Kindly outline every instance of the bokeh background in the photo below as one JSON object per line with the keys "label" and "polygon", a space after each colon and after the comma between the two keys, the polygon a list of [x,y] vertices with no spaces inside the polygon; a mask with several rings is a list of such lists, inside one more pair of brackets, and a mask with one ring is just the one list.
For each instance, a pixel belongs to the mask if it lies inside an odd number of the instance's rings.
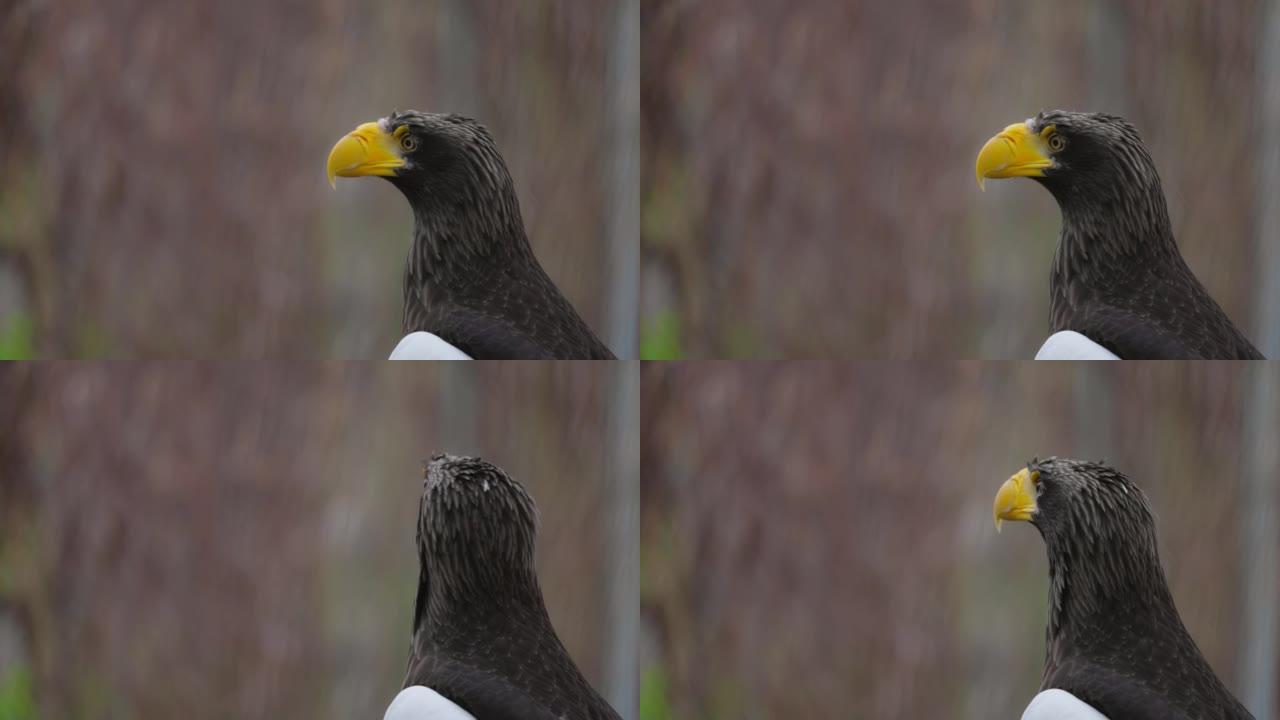
{"label": "bokeh background", "polygon": [[1085,0],[1063,3],[1004,0],[782,0],[745,3],[734,0],[645,0],[643,38],[642,356],[653,358],[1031,358],[1048,332],[1048,273],[1061,219],[1052,197],[1032,182],[992,182],[982,194],[973,178],[976,155],[990,135],[1045,108],[1111,111],[1136,123],[1156,161],[1184,256],[1203,283],[1267,356],[1280,356],[1280,108],[1280,0]]}
{"label": "bokeh background", "polygon": [[531,492],[542,511],[536,561],[552,622],[588,679],[630,719],[635,718],[635,638],[638,619],[638,371],[633,363],[438,363],[429,369],[363,364],[145,365],[11,364],[0,371],[0,604],[0,718],[7,720],[98,718],[379,718],[404,680],[417,575],[414,535],[423,460],[438,451],[481,455],[505,468]]}
{"label": "bokeh background", "polygon": [[797,363],[646,363],[642,373],[642,716],[645,720],[947,718],[1018,718],[1042,679],[1048,562],[1036,529],[1020,522],[995,533],[990,507],[999,485],[1035,455],[1105,459],[1135,479],[1155,508],[1162,560],[1182,618],[1218,674],[1260,719],[1277,717],[1280,584],[1280,465],[1277,461],[1280,369],[1259,364],[1139,364],[925,363],[840,365]]}
{"label": "bokeh background", "polygon": [[330,147],[356,124],[408,108],[469,114],[489,126],[512,173],[535,254],[571,302],[619,357],[636,357],[639,176],[639,0],[576,2],[572,0],[437,0],[172,3],[155,0],[15,0],[0,4],[0,272],[0,357],[354,358],[385,359],[400,337],[402,268],[411,240],[412,219],[403,196],[386,182],[350,181],[329,189],[323,167]]}

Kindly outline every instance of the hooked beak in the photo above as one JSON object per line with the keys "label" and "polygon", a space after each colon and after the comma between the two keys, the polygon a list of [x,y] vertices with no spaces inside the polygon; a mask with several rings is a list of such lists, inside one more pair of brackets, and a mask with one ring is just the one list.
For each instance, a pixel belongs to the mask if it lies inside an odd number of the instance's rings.
{"label": "hooked beak", "polygon": [[405,162],[399,153],[398,144],[392,134],[386,132],[377,121],[362,124],[339,140],[330,152],[327,163],[327,173],[330,185],[336,187],[335,176],[348,177],[371,176],[390,177],[395,175],[397,169],[404,166]]}
{"label": "hooked beak", "polygon": [[1038,135],[1032,132],[1026,122],[1009,126],[986,143],[981,150],[977,159],[976,168],[977,181],[981,189],[985,189],[985,179],[1001,179],[1015,177],[1044,177],[1044,171],[1055,163],[1050,156],[1048,145],[1042,134]]}
{"label": "hooked beak", "polygon": [[1025,468],[1009,478],[1000,488],[993,503],[993,515],[996,528],[999,533],[1003,520],[1018,521],[1030,521],[1037,510],[1035,495],[1035,486],[1039,476],[1039,472],[1030,472]]}

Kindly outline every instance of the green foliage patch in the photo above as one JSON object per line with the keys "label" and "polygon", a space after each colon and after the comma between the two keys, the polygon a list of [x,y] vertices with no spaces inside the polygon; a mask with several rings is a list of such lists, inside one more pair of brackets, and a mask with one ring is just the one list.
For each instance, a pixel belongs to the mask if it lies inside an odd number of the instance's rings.
{"label": "green foliage patch", "polygon": [[680,319],[673,311],[664,311],[651,318],[647,319],[641,333],[640,356],[642,360],[680,360],[684,355],[680,340]]}
{"label": "green foliage patch", "polygon": [[33,324],[30,317],[25,313],[19,312],[0,318],[0,360],[22,360],[34,357],[33,331]]}
{"label": "green foliage patch", "polygon": [[36,720],[35,707],[31,684],[31,677],[29,668],[24,664],[18,664],[8,669],[0,679],[0,720]]}
{"label": "green foliage patch", "polygon": [[642,674],[639,698],[639,720],[672,720],[672,714],[668,705],[665,674],[661,666],[654,666],[646,669]]}

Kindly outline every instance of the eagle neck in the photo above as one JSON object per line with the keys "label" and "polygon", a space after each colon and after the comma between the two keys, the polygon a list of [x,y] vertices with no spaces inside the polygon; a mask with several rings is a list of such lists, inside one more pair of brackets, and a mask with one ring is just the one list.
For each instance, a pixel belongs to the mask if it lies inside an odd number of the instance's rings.
{"label": "eagle neck", "polygon": [[[1064,642],[1081,652],[1122,650],[1129,638],[1149,636],[1153,632],[1172,632],[1186,636],[1158,557],[1154,529],[1141,529],[1144,537],[1138,538],[1118,530],[1107,532],[1068,532],[1046,542],[1049,551],[1049,615],[1047,633],[1049,653],[1057,642]],[[1096,632],[1099,627],[1111,628],[1111,632]]]}
{"label": "eagle neck", "polygon": [[513,188],[505,192],[494,192],[488,199],[455,201],[447,197],[411,197],[414,221],[413,240],[405,265],[404,290],[407,324],[411,308],[426,307],[431,301],[467,295],[493,281],[496,273],[508,273],[513,269],[536,263],[523,223]]}
{"label": "eagle neck", "polygon": [[1158,178],[1153,177],[1143,184],[1131,178],[1126,182],[1095,183],[1081,182],[1068,187],[1050,187],[1062,212],[1062,228],[1051,271],[1051,291],[1054,297],[1075,296],[1097,289],[1105,289],[1110,296],[1137,286],[1132,278],[1123,276],[1123,268],[1148,267],[1157,263],[1182,262],[1173,234],[1165,200]]}
{"label": "eagle neck", "polygon": [[430,569],[421,570],[419,586],[419,614],[415,621],[415,629],[436,635],[443,628],[458,629],[479,625],[492,626],[503,618],[518,618],[522,624],[550,624],[540,588],[532,570],[515,570],[459,573],[460,565],[451,567],[436,564]]}

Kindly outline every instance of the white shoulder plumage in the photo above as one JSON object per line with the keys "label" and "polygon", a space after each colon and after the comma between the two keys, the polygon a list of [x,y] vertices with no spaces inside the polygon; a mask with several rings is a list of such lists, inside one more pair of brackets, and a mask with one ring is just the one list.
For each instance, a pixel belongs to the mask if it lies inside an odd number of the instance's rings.
{"label": "white shoulder plumage", "polygon": [[1058,689],[1049,689],[1041,692],[1034,697],[1022,715],[1022,720],[1108,720],[1105,716],[1089,705],[1068,692]]}
{"label": "white shoulder plumage", "polygon": [[434,334],[422,331],[418,331],[405,336],[397,345],[388,360],[471,360],[469,356]]}
{"label": "white shoulder plumage", "polygon": [[475,720],[474,716],[434,691],[424,686],[412,686],[404,689],[395,697],[384,715],[384,720]]}
{"label": "white shoulder plumage", "polygon": [[1074,331],[1060,331],[1049,337],[1035,356],[1035,360],[1116,360],[1121,359],[1110,351],[1081,334]]}

